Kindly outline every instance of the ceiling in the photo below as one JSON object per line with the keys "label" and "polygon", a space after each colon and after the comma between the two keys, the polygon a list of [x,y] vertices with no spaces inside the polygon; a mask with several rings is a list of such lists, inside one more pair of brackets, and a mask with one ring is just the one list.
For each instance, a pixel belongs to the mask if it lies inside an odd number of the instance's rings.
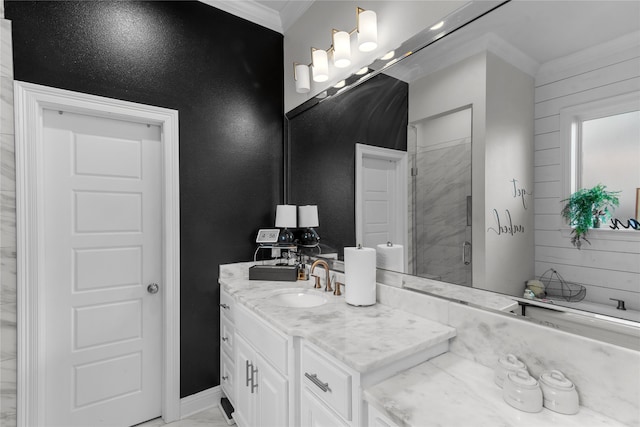
{"label": "ceiling", "polygon": [[283,34],[312,4],[315,0],[199,0],[202,2],[209,5]]}
{"label": "ceiling", "polygon": [[444,68],[475,53],[488,49],[493,51],[532,76],[536,75],[544,64],[550,64],[554,61],[624,36],[635,34],[636,39],[640,38],[640,1],[590,0],[549,1],[527,0],[514,0],[450,36],[438,41],[423,52],[395,65],[385,73],[408,82]]}

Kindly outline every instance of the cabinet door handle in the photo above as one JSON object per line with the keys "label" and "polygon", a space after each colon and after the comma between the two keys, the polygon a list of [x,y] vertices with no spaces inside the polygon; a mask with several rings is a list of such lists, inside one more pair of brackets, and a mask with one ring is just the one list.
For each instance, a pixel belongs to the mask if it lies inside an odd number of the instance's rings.
{"label": "cabinet door handle", "polygon": [[251,381],[252,381],[252,378],[250,378],[250,369],[251,369],[253,365],[247,360],[246,361],[246,384],[247,388],[249,386]]}
{"label": "cabinet door handle", "polygon": [[328,383],[324,383],[317,378],[317,374],[310,374],[305,372],[305,377],[307,378],[319,388],[324,392],[331,392],[331,390]]}
{"label": "cabinet door handle", "polygon": [[220,303],[219,306],[224,309],[229,310],[230,308],[230,306],[224,303]]}
{"label": "cabinet door handle", "polygon": [[253,394],[255,389],[258,387],[257,380],[258,369],[252,366],[251,383],[251,393]]}
{"label": "cabinet door handle", "polygon": [[224,335],[221,339],[223,340],[221,341],[227,342],[229,338],[225,336]]}
{"label": "cabinet door handle", "polygon": [[228,376],[222,376],[221,379],[226,382],[228,380]]}

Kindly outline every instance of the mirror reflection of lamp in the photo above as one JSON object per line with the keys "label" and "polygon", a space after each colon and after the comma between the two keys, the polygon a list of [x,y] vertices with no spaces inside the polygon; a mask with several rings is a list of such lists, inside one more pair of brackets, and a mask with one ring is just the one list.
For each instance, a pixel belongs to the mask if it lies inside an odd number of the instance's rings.
{"label": "mirror reflection of lamp", "polygon": [[302,233],[300,243],[304,246],[316,246],[320,239],[313,227],[318,227],[319,225],[317,205],[307,205],[305,206],[299,206],[298,211],[299,227],[304,229]]}
{"label": "mirror reflection of lamp", "polygon": [[278,243],[286,244],[290,244],[294,242],[294,235],[289,228],[296,228],[297,224],[296,217],[296,205],[277,205],[276,214],[275,226],[281,229],[278,238]]}

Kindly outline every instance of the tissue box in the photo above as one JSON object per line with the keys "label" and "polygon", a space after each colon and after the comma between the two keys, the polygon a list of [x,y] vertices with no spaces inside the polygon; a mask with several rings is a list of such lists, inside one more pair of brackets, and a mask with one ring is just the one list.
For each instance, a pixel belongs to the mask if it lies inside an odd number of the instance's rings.
{"label": "tissue box", "polygon": [[297,281],[297,267],[288,265],[257,265],[249,268],[249,279],[252,280],[275,281]]}

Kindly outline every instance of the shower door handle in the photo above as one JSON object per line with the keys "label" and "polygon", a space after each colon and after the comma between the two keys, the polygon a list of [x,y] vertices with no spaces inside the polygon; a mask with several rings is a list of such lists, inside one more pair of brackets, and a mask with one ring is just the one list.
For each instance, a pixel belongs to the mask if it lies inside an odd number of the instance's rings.
{"label": "shower door handle", "polygon": [[467,241],[466,240],[463,244],[462,249],[462,261],[464,265],[469,265],[471,262],[471,243]]}

